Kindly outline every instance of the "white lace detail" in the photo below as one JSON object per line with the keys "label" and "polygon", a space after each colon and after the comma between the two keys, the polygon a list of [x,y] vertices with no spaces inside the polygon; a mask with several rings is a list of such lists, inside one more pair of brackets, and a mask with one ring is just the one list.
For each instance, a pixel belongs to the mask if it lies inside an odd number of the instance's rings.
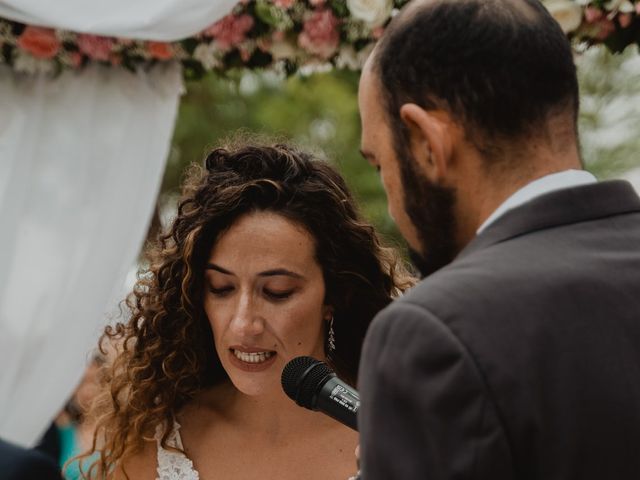
{"label": "white lace detail", "polygon": [[[199,480],[199,475],[193,466],[193,462],[183,453],[165,449],[160,445],[160,441],[164,432],[163,425],[158,425],[155,436],[157,445],[157,472],[158,476],[155,480]],[[167,445],[173,447],[183,449],[183,446],[179,431],[180,427],[179,423],[174,421],[173,428],[167,440]]]}

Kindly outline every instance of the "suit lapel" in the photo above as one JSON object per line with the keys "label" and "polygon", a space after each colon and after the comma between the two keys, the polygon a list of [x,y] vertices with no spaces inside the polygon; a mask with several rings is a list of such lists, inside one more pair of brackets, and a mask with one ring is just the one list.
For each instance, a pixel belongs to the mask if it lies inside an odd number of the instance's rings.
{"label": "suit lapel", "polygon": [[512,238],[532,232],[569,224],[592,220],[625,213],[640,212],[640,199],[630,184],[626,181],[614,180],[560,190],[543,195],[521,206],[509,211],[499,218],[464,248],[456,259],[460,259],[476,251]]}

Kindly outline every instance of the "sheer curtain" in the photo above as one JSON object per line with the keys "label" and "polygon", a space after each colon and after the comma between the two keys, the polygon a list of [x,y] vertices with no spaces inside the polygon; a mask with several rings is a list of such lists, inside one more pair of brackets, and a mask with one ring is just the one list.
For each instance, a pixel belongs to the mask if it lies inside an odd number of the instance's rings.
{"label": "sheer curtain", "polygon": [[24,23],[109,36],[166,41],[177,40],[195,34],[230,12],[237,0],[57,0],[0,0],[0,16]]}
{"label": "sheer curtain", "polygon": [[69,396],[82,374],[89,354],[105,321],[105,314],[137,256],[148,226],[168,152],[182,85],[180,65],[173,64],[134,74],[121,70],[92,67],[80,73],[66,72],[56,79],[17,76],[7,69],[0,70],[0,282],[0,437],[25,445],[34,443]]}

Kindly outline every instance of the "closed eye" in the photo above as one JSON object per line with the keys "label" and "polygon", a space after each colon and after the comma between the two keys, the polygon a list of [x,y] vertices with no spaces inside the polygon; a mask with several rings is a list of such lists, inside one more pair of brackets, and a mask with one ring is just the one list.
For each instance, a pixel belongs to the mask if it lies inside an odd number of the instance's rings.
{"label": "closed eye", "polygon": [[223,296],[229,293],[233,290],[233,287],[228,287],[216,288],[212,286],[209,286],[209,288],[210,292],[217,296]]}
{"label": "closed eye", "polygon": [[277,300],[283,300],[289,297],[293,294],[294,290],[294,289],[283,291],[276,291],[265,289],[264,292],[266,296],[272,299]]}

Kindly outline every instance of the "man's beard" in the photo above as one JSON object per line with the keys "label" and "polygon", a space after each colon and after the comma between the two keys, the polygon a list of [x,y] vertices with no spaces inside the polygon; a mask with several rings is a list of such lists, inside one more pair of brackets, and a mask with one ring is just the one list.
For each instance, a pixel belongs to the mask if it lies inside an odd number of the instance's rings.
{"label": "man's beard", "polygon": [[454,210],[456,195],[454,189],[434,184],[417,170],[414,159],[407,151],[404,156],[398,156],[400,164],[404,194],[403,203],[407,214],[417,232],[421,253],[414,249],[409,248],[410,259],[423,278],[433,273],[453,261],[458,252],[455,236],[456,224]]}

